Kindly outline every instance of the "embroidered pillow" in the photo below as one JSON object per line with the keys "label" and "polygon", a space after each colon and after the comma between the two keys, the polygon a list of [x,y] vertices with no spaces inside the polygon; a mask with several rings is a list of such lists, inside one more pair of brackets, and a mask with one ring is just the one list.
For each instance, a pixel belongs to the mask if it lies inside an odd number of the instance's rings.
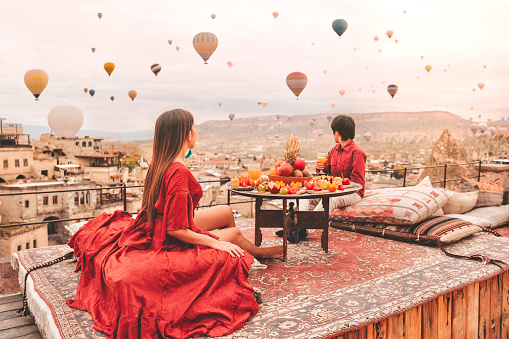
{"label": "embroidered pillow", "polygon": [[462,193],[451,191],[450,192],[451,197],[447,203],[443,207],[444,214],[462,214],[467,212],[473,209],[477,203],[479,192],[478,190],[474,190],[476,191]]}
{"label": "embroidered pillow", "polygon": [[343,207],[332,211],[330,216],[332,220],[338,221],[357,222],[365,222],[391,224],[415,224],[429,217],[443,206],[448,201],[449,197],[444,190],[431,187],[415,187],[398,188],[385,191],[373,196],[365,197],[355,205]]}
{"label": "embroidered pillow", "polygon": [[475,207],[492,206],[498,206],[502,204],[503,200],[503,188],[500,184],[486,183],[482,183],[478,182],[462,177],[459,184],[459,191],[463,193],[464,192],[469,192],[479,190],[479,195]]}

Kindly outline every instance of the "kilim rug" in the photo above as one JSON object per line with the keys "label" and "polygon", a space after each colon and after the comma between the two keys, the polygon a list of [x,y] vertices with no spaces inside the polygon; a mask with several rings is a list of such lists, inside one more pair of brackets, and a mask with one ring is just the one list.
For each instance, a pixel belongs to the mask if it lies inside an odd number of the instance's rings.
{"label": "kilim rug", "polygon": [[[320,244],[320,231],[315,231],[298,244],[289,244],[288,261],[284,263],[279,260],[264,260],[267,269],[257,271],[250,276],[251,284],[262,291],[263,303],[260,307],[260,312],[243,327],[228,338],[318,338],[334,336],[403,311],[448,292],[501,273],[501,269],[494,265],[484,265],[478,262],[448,257],[438,249],[413,244],[409,244],[331,228],[329,235],[329,253],[323,253]],[[29,282],[28,287],[36,292],[28,295],[33,299],[41,298],[51,312],[51,318],[47,312],[42,315],[52,320],[62,338],[100,338],[105,336],[93,329],[91,316],[87,312],[69,308],[64,301],[75,296],[80,273],[74,273],[75,262],[62,262],[51,266],[34,271],[31,276],[35,283],[35,289]],[[450,252],[461,254],[483,254],[509,263],[509,238],[495,236],[487,234],[478,234],[447,247]],[[13,255],[13,266],[20,265],[20,279],[27,268],[65,254],[70,249],[65,245],[21,251]],[[281,244],[282,240],[273,234],[275,230],[263,229],[263,246]],[[238,221],[238,226],[250,240],[254,240],[254,220]],[[32,310],[38,323],[43,325],[49,321],[38,320],[38,313]],[[35,299],[29,304],[36,305]]]}

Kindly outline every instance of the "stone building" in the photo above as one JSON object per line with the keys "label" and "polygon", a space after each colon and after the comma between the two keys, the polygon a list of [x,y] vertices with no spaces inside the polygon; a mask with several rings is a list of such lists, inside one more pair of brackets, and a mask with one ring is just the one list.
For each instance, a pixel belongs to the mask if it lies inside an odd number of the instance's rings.
{"label": "stone building", "polygon": [[4,125],[2,119],[0,119],[0,183],[3,183],[20,179],[30,178],[32,173],[31,167],[32,167],[34,160],[34,153],[33,146],[30,142],[29,136],[25,139],[22,126],[18,124],[12,124]]}
{"label": "stone building", "polygon": [[46,223],[41,225],[34,225],[22,227],[10,227],[0,228],[0,258],[8,257],[13,253],[21,250],[48,246],[48,240],[47,227]]}

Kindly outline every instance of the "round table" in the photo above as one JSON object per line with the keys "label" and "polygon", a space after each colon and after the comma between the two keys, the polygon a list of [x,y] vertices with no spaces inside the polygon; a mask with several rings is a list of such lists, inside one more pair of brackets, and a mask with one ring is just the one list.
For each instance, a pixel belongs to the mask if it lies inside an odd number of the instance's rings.
{"label": "round table", "polygon": [[[322,229],[321,241],[322,249],[328,254],[329,203],[329,199],[333,197],[355,194],[362,189],[362,185],[356,183],[346,186],[344,190],[336,190],[335,192],[323,191],[309,191],[304,188],[300,190],[297,194],[272,194],[268,192],[259,192],[256,190],[240,190],[232,189],[229,182],[226,186],[231,193],[249,197],[255,198],[255,245],[260,247],[262,240],[261,228],[283,228],[283,261],[287,260],[287,236],[290,231],[296,231],[300,229]],[[298,208],[298,201],[301,199],[313,199],[321,197],[324,211],[300,211]],[[264,199],[276,199],[283,200],[283,210],[265,210],[261,209],[262,204]],[[297,207],[292,203],[287,206],[287,199],[297,200]]]}

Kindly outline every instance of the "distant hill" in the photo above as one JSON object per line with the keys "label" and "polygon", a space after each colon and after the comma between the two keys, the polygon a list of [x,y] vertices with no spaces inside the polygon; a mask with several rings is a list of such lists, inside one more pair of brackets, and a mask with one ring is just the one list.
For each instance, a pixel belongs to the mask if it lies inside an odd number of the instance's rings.
{"label": "distant hill", "polygon": [[[80,130],[77,135],[81,137],[86,136],[101,138],[116,139],[122,142],[129,142],[135,140],[143,140],[152,139],[154,134],[154,130],[144,130],[132,132],[116,132],[97,130]],[[39,126],[23,125],[24,129],[24,133],[30,134],[32,139],[39,139],[40,135],[44,133],[50,133],[50,128],[46,126]]]}

